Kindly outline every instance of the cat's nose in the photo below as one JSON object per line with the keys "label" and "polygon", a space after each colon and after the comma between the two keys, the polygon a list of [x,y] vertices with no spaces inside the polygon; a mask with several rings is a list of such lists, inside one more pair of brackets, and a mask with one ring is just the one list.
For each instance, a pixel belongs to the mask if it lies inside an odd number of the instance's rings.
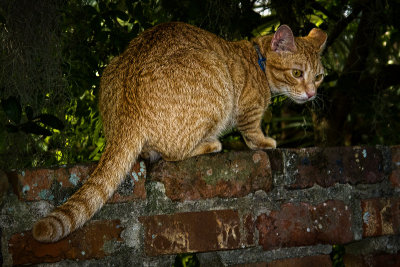
{"label": "cat's nose", "polygon": [[309,99],[313,97],[314,95],[315,97],[315,90],[308,90],[310,91],[306,91],[306,94]]}

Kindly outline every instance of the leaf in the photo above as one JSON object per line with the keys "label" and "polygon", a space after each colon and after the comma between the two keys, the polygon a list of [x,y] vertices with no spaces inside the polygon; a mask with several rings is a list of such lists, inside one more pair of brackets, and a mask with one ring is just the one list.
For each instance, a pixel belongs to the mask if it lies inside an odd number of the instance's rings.
{"label": "leaf", "polygon": [[100,158],[101,154],[101,152],[99,155],[99,151],[104,148],[104,143],[101,145],[99,145],[95,144],[97,145],[95,149],[93,151],[89,156],[89,159],[94,160],[98,160]]}
{"label": "leaf", "polygon": [[50,114],[41,114],[35,118],[39,120],[38,121],[46,125],[56,129],[60,130],[64,129],[64,125],[62,121],[56,117]]}
{"label": "leaf", "polygon": [[2,107],[6,114],[7,118],[14,122],[15,124],[19,124],[20,120],[21,120],[22,110],[19,100],[16,97],[12,96],[3,101],[2,99],[1,105],[2,103]]}
{"label": "leaf", "polygon": [[29,121],[25,123],[20,125],[20,130],[26,133],[29,133],[38,135],[49,136],[53,134],[48,130],[43,127],[42,127],[31,121]]}
{"label": "leaf", "polygon": [[119,10],[112,10],[114,11],[110,11],[110,16],[117,17],[122,20],[124,21],[128,21],[129,20],[129,16],[124,12]]}
{"label": "leaf", "polygon": [[131,30],[129,34],[129,38],[132,39],[137,36],[140,30],[140,26],[139,23],[134,23]]}
{"label": "leaf", "polygon": [[264,123],[270,123],[272,120],[273,114],[272,116],[272,112],[270,109],[268,110],[264,113],[263,120]]}

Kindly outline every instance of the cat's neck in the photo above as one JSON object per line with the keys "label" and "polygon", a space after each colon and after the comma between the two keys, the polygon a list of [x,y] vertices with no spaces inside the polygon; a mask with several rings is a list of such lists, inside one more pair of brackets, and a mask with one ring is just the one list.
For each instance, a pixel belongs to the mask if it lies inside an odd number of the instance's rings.
{"label": "cat's neck", "polygon": [[256,37],[251,40],[251,42],[253,45],[257,45],[259,50],[262,56],[263,55],[268,61],[268,55],[271,51],[270,45],[273,37],[273,35],[269,35],[265,36],[262,36]]}
{"label": "cat's neck", "polygon": [[[255,48],[255,45],[257,45],[261,54],[268,60],[267,51],[263,48],[268,41],[261,37],[250,40],[242,40],[227,43],[229,49],[224,50],[227,56],[229,56],[230,60],[233,64],[229,65],[231,76],[235,84],[235,98],[238,98],[242,95],[251,94],[255,93],[266,100],[260,105],[266,107],[270,101],[271,93],[265,70],[261,71],[258,61],[259,57]],[[271,38],[269,38],[270,43]]]}

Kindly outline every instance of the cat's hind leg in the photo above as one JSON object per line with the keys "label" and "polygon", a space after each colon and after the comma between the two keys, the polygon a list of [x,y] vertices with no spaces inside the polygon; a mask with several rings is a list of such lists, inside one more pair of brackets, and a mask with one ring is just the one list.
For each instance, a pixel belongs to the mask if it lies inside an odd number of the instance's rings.
{"label": "cat's hind leg", "polygon": [[222,149],[222,145],[220,141],[216,139],[209,139],[207,140],[202,142],[197,145],[192,151],[190,155],[190,157],[192,157],[204,154],[220,152]]}
{"label": "cat's hind leg", "polygon": [[216,139],[207,139],[207,140],[200,143],[188,154],[187,153],[183,154],[180,153],[176,154],[167,154],[161,153],[163,159],[167,161],[179,161],[187,159],[191,157],[192,157],[204,154],[220,152],[222,149],[222,144]]}
{"label": "cat's hind leg", "polygon": [[153,163],[161,159],[161,154],[153,150],[149,150],[143,149],[140,155],[141,158],[150,162],[151,163]]}

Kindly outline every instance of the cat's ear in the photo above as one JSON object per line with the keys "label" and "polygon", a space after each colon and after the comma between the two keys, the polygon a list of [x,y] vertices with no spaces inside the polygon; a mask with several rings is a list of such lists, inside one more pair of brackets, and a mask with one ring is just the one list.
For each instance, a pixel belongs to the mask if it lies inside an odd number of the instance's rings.
{"label": "cat's ear", "polygon": [[271,47],[272,51],[279,52],[285,51],[294,52],[297,50],[294,38],[293,33],[289,26],[285,25],[281,25],[275,33],[272,39],[271,43]]}
{"label": "cat's ear", "polygon": [[312,42],[317,49],[318,51],[318,53],[320,53],[324,50],[327,39],[327,34],[323,31],[322,30],[317,28],[313,28],[309,33],[307,37],[312,40]]}

